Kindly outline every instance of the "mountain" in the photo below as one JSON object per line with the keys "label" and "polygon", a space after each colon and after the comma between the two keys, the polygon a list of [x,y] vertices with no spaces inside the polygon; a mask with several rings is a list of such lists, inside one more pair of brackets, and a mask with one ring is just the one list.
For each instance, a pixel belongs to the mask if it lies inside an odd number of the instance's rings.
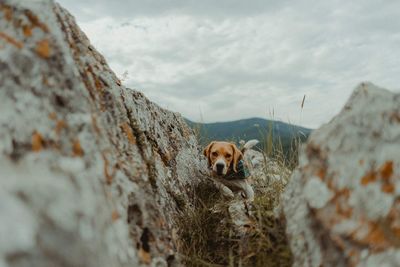
{"label": "mountain", "polygon": [[250,119],[245,119],[227,122],[205,123],[200,123],[187,120],[186,121],[191,128],[193,128],[198,135],[200,144],[204,146],[213,140],[223,140],[232,141],[238,143],[239,140],[243,140],[258,139],[260,142],[259,148],[268,151],[274,151],[281,146],[283,151],[287,155],[290,153],[292,145],[295,140],[299,140],[303,142],[307,139],[312,130],[307,128],[286,123],[280,121],[268,120],[260,118],[248,118]]}

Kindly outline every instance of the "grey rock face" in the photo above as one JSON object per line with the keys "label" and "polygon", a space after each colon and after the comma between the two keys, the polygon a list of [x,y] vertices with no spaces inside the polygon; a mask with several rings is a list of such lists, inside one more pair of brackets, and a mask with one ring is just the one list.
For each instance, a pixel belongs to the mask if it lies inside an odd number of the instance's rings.
{"label": "grey rock face", "polygon": [[287,221],[287,231],[295,261],[294,266],[399,266],[400,262],[400,112],[400,94],[393,93],[365,82],[357,88],[341,112],[330,122],[312,133],[306,146],[300,156],[300,164],[292,176],[284,196],[284,210]]}
{"label": "grey rock face", "polygon": [[51,1],[28,1],[10,0],[0,2],[0,224],[0,266],[137,266],[141,264],[164,266],[174,261],[175,248],[174,223],[175,215],[191,202],[192,187],[198,182],[198,170],[202,167],[195,137],[179,115],[165,110],[150,102],[139,92],[125,88],[107,65],[104,59],[90,44],[69,13]]}

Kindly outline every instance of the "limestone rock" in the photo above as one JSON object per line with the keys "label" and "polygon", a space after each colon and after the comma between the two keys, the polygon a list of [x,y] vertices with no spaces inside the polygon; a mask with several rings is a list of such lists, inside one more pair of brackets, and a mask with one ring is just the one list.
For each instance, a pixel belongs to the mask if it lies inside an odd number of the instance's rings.
{"label": "limestone rock", "polygon": [[270,158],[263,153],[253,149],[251,149],[245,152],[245,159],[248,165],[252,178],[256,188],[262,186],[268,185],[271,181],[282,181],[285,185],[291,173],[289,169],[285,166],[278,164],[278,161]]}
{"label": "limestone rock", "polygon": [[33,1],[8,0],[0,2],[0,254],[0,266],[138,266],[143,263],[161,266],[173,263],[175,254],[174,219],[178,212],[191,202],[192,187],[199,181],[197,170],[204,168],[194,135],[179,115],[163,109],[152,103],[139,92],[125,88],[79,28],[70,14],[52,1],[39,0]]}
{"label": "limestone rock", "polygon": [[307,144],[301,153],[299,166],[295,171],[291,178],[284,196],[284,210],[287,221],[287,231],[295,261],[294,266],[399,266],[400,260],[400,109],[400,94],[393,93],[369,83],[363,83],[356,89],[343,109],[333,120],[312,133]]}

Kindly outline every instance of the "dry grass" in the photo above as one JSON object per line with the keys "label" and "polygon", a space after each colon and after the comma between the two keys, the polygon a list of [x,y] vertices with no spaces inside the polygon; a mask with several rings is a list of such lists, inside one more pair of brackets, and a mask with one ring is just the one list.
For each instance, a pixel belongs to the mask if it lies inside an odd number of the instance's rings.
{"label": "dry grass", "polygon": [[217,266],[216,262],[223,262],[219,255],[224,253],[217,252],[223,247],[223,236],[219,236],[216,230],[221,226],[221,222],[228,214],[213,212],[213,208],[216,203],[223,203],[219,193],[211,182],[205,181],[197,186],[195,190],[194,207],[188,207],[185,212],[183,212],[178,220],[179,235],[181,240],[180,247],[180,253],[183,255],[185,266]]}
{"label": "dry grass", "polygon": [[254,223],[246,235],[235,233],[232,223],[229,219],[228,203],[220,198],[220,194],[211,182],[206,181],[197,187],[194,207],[189,208],[182,214],[178,221],[179,234],[181,239],[180,252],[183,256],[185,266],[292,266],[292,257],[285,233],[285,219],[274,216],[274,210],[279,204],[279,197],[284,188],[284,183],[280,181],[271,182],[269,186],[256,185],[256,198],[249,210]]}
{"label": "dry grass", "polygon": [[267,188],[267,190],[259,190],[262,192],[256,192],[256,197],[253,206],[254,216],[256,219],[256,225],[254,233],[252,234],[248,243],[248,250],[255,254],[244,261],[244,266],[292,266],[292,256],[286,236],[285,230],[286,224],[285,219],[281,216],[277,217],[274,213],[274,211],[280,204],[280,196],[284,189],[285,184],[281,181],[272,181]]}

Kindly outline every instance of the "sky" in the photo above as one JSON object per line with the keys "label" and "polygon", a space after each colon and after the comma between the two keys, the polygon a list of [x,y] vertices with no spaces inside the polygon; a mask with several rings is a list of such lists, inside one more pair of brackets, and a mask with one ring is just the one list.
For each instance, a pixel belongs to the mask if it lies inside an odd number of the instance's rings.
{"label": "sky", "polygon": [[[400,0],[332,0],[328,1],[294,0],[132,0],[58,0],[61,4],[73,14],[93,45],[103,54],[114,71],[127,87],[141,91],[151,100],[163,107],[180,113],[185,117],[195,121],[207,122],[228,121],[252,117],[259,117],[279,120],[308,127],[315,128],[328,121],[339,112],[355,87],[365,80],[393,91],[400,91]],[[306,95],[303,109],[300,105]]]}

